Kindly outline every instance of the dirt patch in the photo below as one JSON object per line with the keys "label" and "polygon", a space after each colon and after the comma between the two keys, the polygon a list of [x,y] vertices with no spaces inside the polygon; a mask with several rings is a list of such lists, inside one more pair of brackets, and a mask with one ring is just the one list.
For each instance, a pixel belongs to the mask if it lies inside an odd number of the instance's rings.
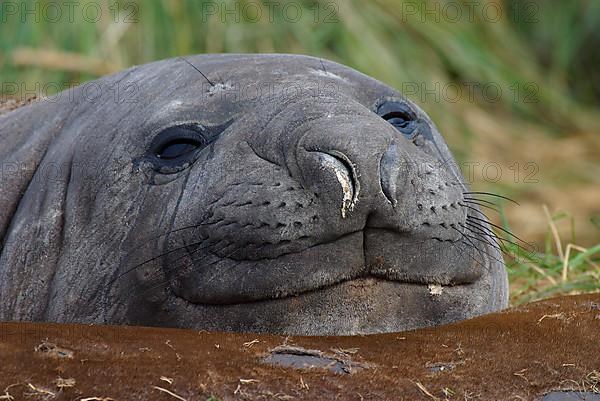
{"label": "dirt patch", "polygon": [[309,369],[319,368],[328,370],[335,373],[346,374],[351,374],[359,370],[371,367],[370,365],[363,363],[359,363],[352,361],[351,356],[346,352],[338,349],[334,349],[335,354],[330,354],[317,350],[309,350],[302,347],[295,346],[281,345],[269,351],[268,355],[263,360],[263,362],[269,364],[286,368]]}
{"label": "dirt patch", "polygon": [[[92,400],[97,401],[118,400],[305,400],[310,399],[363,400],[536,400],[552,390],[568,390],[598,392],[600,385],[600,353],[597,348],[600,322],[596,317],[600,294],[557,298],[447,326],[399,333],[349,337],[293,337],[232,333],[213,333],[174,329],[56,324],[0,323],[0,399]],[[265,356],[301,354],[311,356],[318,362],[291,366],[265,362]],[[365,368],[338,373],[331,367],[343,363]],[[72,352],[71,357],[59,356],[66,351]],[[49,353],[57,353],[58,357],[48,357]]]}
{"label": "dirt patch", "polygon": [[50,357],[57,358],[73,358],[74,354],[73,351],[57,346],[56,344],[50,343],[45,340],[43,342],[34,348],[34,351],[41,353]]}

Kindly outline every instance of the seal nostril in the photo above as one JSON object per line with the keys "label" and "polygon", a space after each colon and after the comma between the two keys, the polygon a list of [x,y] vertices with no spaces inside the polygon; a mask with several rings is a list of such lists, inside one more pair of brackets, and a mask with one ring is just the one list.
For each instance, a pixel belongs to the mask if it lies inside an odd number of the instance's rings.
{"label": "seal nostril", "polygon": [[318,154],[319,160],[322,166],[333,171],[342,189],[343,194],[341,210],[342,219],[346,217],[347,212],[352,210],[357,202],[360,189],[360,184],[358,178],[358,173],[356,167],[345,154],[336,150],[323,151],[311,150],[307,151]]}
{"label": "seal nostril", "polygon": [[[392,142],[388,147],[386,151],[382,156],[379,165],[380,184],[383,193],[387,200],[395,207],[397,203],[396,195],[397,191],[397,178],[401,167],[400,158],[400,153],[396,144]],[[412,179],[411,182],[414,186],[414,182]]]}

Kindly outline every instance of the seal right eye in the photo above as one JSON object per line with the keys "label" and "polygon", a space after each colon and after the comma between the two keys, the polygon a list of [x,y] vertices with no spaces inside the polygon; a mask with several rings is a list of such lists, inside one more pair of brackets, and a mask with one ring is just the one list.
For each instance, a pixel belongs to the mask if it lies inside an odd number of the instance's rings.
{"label": "seal right eye", "polygon": [[156,135],[151,144],[147,155],[157,171],[164,174],[176,173],[186,168],[192,164],[199,153],[210,142],[207,140],[208,134],[205,128],[197,124],[190,123],[190,124],[175,125],[164,129]]}
{"label": "seal right eye", "polygon": [[176,159],[196,150],[197,148],[201,146],[201,143],[193,139],[184,138],[186,139],[176,139],[164,145],[162,149],[156,154],[156,157],[161,159],[170,160]]}

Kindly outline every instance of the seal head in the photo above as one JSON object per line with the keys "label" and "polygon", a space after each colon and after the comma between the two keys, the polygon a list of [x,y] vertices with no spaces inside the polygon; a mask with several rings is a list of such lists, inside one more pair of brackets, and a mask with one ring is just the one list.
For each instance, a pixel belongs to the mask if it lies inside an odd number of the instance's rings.
{"label": "seal head", "polygon": [[0,116],[3,168],[0,221],[0,238],[4,239],[0,261],[0,319],[172,326],[205,329],[322,335],[386,332],[446,323],[500,309],[507,305],[507,275],[485,216],[464,195],[468,190],[451,154],[434,124],[421,109],[391,88],[348,67],[311,57],[288,55],[209,55],[167,60],[136,67],[65,92],[58,96]]}

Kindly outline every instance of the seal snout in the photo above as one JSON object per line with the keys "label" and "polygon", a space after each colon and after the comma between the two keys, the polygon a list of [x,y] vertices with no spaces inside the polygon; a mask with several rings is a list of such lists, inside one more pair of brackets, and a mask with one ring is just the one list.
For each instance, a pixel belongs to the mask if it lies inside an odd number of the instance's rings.
{"label": "seal snout", "polygon": [[304,187],[314,193],[327,229],[327,242],[351,232],[362,236],[362,243],[359,249],[352,252],[362,254],[362,266],[356,267],[359,274],[397,282],[427,285],[447,285],[474,283],[482,274],[461,244],[463,237],[462,226],[466,219],[466,209],[459,206],[464,186],[448,162],[442,162],[435,152],[398,133],[383,120],[349,121],[333,130],[326,119],[304,136],[294,154]]}
{"label": "seal snout", "polygon": [[[323,210],[322,214],[332,227],[338,227],[338,235],[371,227],[391,230],[400,233],[417,235],[423,238],[434,238],[457,241],[461,234],[454,227],[465,221],[465,210],[456,206],[462,199],[462,185],[452,172],[450,166],[437,160],[434,154],[430,154],[407,138],[400,135],[383,120],[347,121],[340,126],[330,127],[330,120],[326,118],[308,132],[296,146],[294,153],[295,167],[304,188],[314,194]],[[332,231],[330,236],[337,234]]]}

